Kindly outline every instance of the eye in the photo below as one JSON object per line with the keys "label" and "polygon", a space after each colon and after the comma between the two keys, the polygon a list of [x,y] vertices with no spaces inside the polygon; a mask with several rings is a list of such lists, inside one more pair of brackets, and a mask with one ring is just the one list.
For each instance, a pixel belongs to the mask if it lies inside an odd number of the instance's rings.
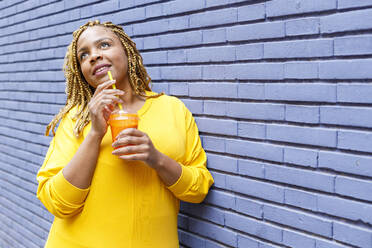
{"label": "eye", "polygon": [[81,60],[82,60],[87,57],[88,54],[86,52],[82,52],[84,53],[81,53],[79,57],[80,59]]}
{"label": "eye", "polygon": [[103,42],[99,45],[101,45],[101,48],[105,48],[110,47],[110,44],[107,42]]}

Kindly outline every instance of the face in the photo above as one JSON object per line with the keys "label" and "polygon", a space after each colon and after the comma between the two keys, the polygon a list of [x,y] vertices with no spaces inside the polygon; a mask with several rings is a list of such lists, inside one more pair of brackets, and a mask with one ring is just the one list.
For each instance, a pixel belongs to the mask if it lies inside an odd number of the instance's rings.
{"label": "face", "polygon": [[95,88],[100,84],[109,80],[107,73],[110,70],[114,79],[115,79],[117,85],[129,85],[128,80],[128,59],[124,49],[118,37],[109,29],[101,26],[94,26],[86,29],[80,36],[77,42],[77,56],[81,69],[83,75],[85,79],[91,86]]}

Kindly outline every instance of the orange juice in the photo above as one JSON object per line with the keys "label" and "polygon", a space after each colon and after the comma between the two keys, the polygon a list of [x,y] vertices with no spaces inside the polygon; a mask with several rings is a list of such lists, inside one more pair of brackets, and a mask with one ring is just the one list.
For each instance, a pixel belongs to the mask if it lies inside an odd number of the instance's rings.
{"label": "orange juice", "polygon": [[111,128],[112,138],[113,143],[116,139],[116,136],[123,130],[127,128],[138,128],[138,121],[139,119],[137,114],[135,113],[128,113],[122,110],[117,110],[119,111],[115,111],[111,114],[108,122]]}

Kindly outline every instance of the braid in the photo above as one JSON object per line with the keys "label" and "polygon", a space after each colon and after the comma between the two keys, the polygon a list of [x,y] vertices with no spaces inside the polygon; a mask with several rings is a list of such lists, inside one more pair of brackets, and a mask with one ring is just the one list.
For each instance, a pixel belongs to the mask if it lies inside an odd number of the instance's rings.
{"label": "braid", "polygon": [[128,58],[128,76],[129,82],[135,94],[143,97],[150,98],[157,97],[163,94],[162,93],[147,97],[145,91],[151,91],[150,82],[151,84],[151,79],[144,66],[142,57],[136,47],[136,45],[124,31],[122,27],[109,22],[101,23],[97,20],[95,21],[91,21],[79,27],[79,29],[73,32],[73,39],[67,50],[64,61],[63,69],[66,80],[66,90],[67,98],[65,106],[61,108],[59,112],[48,125],[46,129],[46,136],[48,136],[51,129],[54,136],[55,134],[54,129],[58,123],[73,107],[78,106],[77,112],[73,117],[76,121],[73,132],[76,137],[80,136],[83,129],[90,122],[90,118],[88,104],[93,94],[93,92],[89,85],[85,80],[80,69],[77,58],[77,42],[81,34],[88,28],[97,25],[108,28],[117,35],[124,48]]}

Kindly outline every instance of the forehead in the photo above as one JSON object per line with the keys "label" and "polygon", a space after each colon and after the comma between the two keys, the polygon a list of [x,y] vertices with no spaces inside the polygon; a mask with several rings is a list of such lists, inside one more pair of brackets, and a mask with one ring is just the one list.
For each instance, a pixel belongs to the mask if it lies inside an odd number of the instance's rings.
{"label": "forehead", "polygon": [[90,43],[94,43],[94,41],[104,38],[110,38],[116,40],[118,39],[116,35],[109,29],[105,27],[101,26],[95,26],[91,27],[88,27],[80,36],[77,42],[77,48],[83,47],[90,44]]}

